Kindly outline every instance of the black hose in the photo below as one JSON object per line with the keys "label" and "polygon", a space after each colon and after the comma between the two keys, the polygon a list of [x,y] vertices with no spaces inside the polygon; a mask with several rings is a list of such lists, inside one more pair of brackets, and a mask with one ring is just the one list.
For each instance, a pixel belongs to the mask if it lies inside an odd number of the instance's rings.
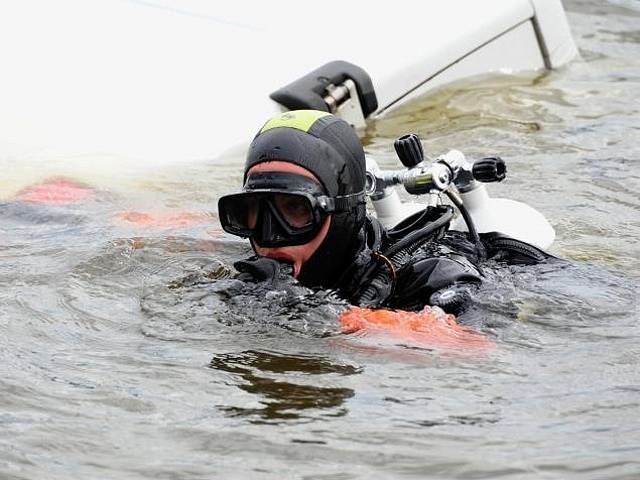
{"label": "black hose", "polygon": [[411,233],[404,238],[398,241],[392,245],[385,251],[383,253],[386,257],[390,258],[397,252],[410,245],[426,239],[427,237],[431,236],[434,232],[447,224],[453,217],[453,210],[448,210],[442,214],[439,218],[422,228]]}
{"label": "black hose", "polygon": [[[476,251],[476,253],[480,259],[487,259],[487,254],[486,249],[480,238],[474,223],[467,209],[455,194],[448,190],[446,193],[449,198],[460,211],[467,226],[469,235],[474,244]],[[482,270],[478,264],[477,267],[479,271],[483,275],[484,275]]]}
{"label": "black hose", "polygon": [[[399,267],[410,253],[405,249],[409,248],[413,252],[432,236],[437,231],[447,225],[453,217],[453,210],[448,208],[439,218],[423,227],[408,235],[404,239],[400,240],[387,249],[383,254],[391,265],[388,266],[393,270],[389,273],[395,278],[395,268]],[[388,283],[387,275],[384,269],[380,269],[378,264],[374,264],[364,273],[363,278],[369,277],[376,269],[378,270],[374,278],[370,281],[365,289],[359,297],[358,302],[359,306],[367,306],[374,307],[379,305],[372,303],[378,295],[378,287]],[[391,294],[393,290],[393,284],[387,293]]]}
{"label": "black hose", "polygon": [[460,211],[467,226],[468,231],[471,238],[478,245],[481,241],[478,233],[471,217],[468,211],[458,197],[449,190],[447,190],[446,193],[448,197]]}
{"label": "black hose", "polygon": [[[377,307],[392,294],[395,287],[395,270],[405,252],[399,251],[395,256],[389,257],[385,257],[388,261],[387,265],[390,269],[391,283],[384,269],[379,268],[374,278],[368,284],[365,290],[360,296],[358,300],[358,305],[365,307]],[[380,297],[379,292],[384,292],[384,298],[375,298]]]}

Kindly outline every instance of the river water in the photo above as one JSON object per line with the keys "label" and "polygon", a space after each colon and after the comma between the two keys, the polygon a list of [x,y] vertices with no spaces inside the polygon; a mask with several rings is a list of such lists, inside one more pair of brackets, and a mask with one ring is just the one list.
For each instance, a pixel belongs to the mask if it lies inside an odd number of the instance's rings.
{"label": "river water", "polygon": [[[497,153],[508,161],[509,180],[490,189],[493,195],[525,201],[545,213],[558,232],[552,252],[573,262],[572,267],[509,271],[489,280],[462,321],[488,336],[495,345],[491,351],[472,355],[448,349],[422,348],[392,340],[338,335],[337,317],[343,306],[333,298],[302,293],[292,305],[278,293],[237,291],[224,295],[233,260],[248,254],[247,245],[222,235],[209,214],[218,196],[240,183],[240,154],[217,161],[139,171],[120,170],[119,189],[78,190],[84,201],[49,205],[3,199],[0,212],[0,479],[132,478],[254,478],[258,479],[485,478],[640,478],[640,332],[637,287],[640,276],[640,2],[575,0],[565,3],[581,58],[560,70],[544,75],[492,76],[460,84],[402,107],[371,123],[363,135],[367,152],[391,166],[393,138],[410,131],[420,134],[430,155],[456,147],[471,157]],[[37,180],[42,165],[2,157],[3,186],[29,175]],[[18,161],[24,170],[7,169]]]}

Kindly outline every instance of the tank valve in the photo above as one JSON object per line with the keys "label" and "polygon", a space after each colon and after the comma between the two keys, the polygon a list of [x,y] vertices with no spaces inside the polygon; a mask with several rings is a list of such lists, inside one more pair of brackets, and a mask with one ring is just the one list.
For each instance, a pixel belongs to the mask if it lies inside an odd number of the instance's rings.
{"label": "tank valve", "polygon": [[484,183],[499,182],[505,179],[506,175],[506,163],[499,157],[487,157],[482,159],[475,161],[472,167],[472,175],[474,179]]}
{"label": "tank valve", "polygon": [[404,166],[410,169],[421,163],[424,159],[424,154],[422,144],[419,137],[415,134],[411,133],[400,137],[394,141],[394,147],[399,158]]}

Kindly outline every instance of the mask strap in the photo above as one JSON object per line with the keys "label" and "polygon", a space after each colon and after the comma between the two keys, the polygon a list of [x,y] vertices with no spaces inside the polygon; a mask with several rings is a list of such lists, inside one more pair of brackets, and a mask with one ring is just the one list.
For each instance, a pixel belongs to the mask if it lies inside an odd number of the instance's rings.
{"label": "mask strap", "polygon": [[366,204],[366,196],[364,191],[353,194],[333,197],[334,203],[334,212],[343,212],[352,210],[356,205]]}

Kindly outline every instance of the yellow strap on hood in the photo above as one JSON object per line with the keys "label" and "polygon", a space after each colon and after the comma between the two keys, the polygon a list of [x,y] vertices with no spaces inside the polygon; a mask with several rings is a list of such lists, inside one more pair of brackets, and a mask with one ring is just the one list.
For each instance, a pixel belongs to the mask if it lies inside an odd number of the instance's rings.
{"label": "yellow strap on hood", "polygon": [[263,133],[274,128],[285,127],[297,129],[307,133],[314,123],[320,118],[330,115],[331,113],[314,110],[297,110],[283,113],[269,120],[263,127],[259,133]]}

